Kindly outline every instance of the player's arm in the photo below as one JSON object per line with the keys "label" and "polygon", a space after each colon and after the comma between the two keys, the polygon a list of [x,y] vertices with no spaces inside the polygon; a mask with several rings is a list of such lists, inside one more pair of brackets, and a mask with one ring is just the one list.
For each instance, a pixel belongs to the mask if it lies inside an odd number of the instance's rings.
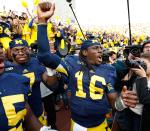
{"label": "player's arm", "polygon": [[55,75],[50,76],[46,73],[48,72],[44,72],[42,75],[42,81],[45,82],[43,83],[47,85],[47,87],[51,87],[57,84],[58,84],[58,77]]}
{"label": "player's arm", "polygon": [[59,86],[58,87],[60,80],[61,81],[62,81],[67,84],[68,82],[68,78],[65,74],[61,74],[64,72],[60,73],[57,72],[53,74],[53,75],[46,72],[42,74],[42,80],[46,87],[53,91],[59,90],[59,87],[58,89]]}
{"label": "player's arm", "polygon": [[43,126],[40,122],[37,117],[36,118],[32,111],[29,105],[27,104],[29,103],[26,103],[27,115],[26,113],[25,120],[25,125],[24,123],[25,129],[27,131],[55,131],[57,130],[52,130],[51,127]]}
{"label": "player's arm", "polygon": [[[37,14],[38,12],[38,23],[39,21],[38,28],[37,40],[38,44],[38,58],[40,62],[41,62],[47,67],[54,69],[56,69],[56,71],[60,72],[66,75],[67,77],[68,75],[68,73],[66,65],[61,59],[60,57],[56,55],[51,53],[50,51],[49,40],[48,42],[47,31],[47,25],[48,19],[50,19],[54,13],[55,7],[55,5],[47,2],[45,2],[42,6],[42,9],[40,5],[38,5]],[[46,9],[44,8],[43,8],[45,5]]]}
{"label": "player's arm", "polygon": [[43,125],[34,114],[31,109],[28,103],[28,98],[30,94],[30,86],[29,82],[30,84],[30,79],[24,76],[20,76],[19,78],[18,76],[18,80],[20,80],[23,84],[22,83],[22,88],[24,93],[25,105],[26,111],[27,111],[24,118],[24,127],[26,131],[49,131],[47,130],[52,131],[50,128],[50,127],[43,126]]}
{"label": "player's arm", "polygon": [[[40,61],[41,62],[47,67],[49,67],[53,69],[57,68],[57,67],[59,64],[61,60],[57,55],[53,54],[50,53],[50,49],[49,42],[47,36],[47,23],[48,19],[49,19],[53,16],[55,8],[55,5],[47,2],[45,2],[42,6],[42,8],[39,4],[37,9],[38,17],[38,32],[37,36],[38,48],[38,58]],[[44,8],[45,7],[47,8]]]}
{"label": "player's arm", "polygon": [[28,131],[39,131],[43,125],[42,125],[38,119],[36,118],[31,109],[29,105],[27,104],[29,103],[26,103],[27,115],[26,113],[25,120],[25,129]]}

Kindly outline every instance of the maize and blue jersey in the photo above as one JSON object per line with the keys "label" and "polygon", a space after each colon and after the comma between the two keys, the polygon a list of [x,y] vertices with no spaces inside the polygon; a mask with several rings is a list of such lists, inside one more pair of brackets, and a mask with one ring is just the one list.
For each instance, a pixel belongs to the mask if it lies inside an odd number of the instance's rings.
{"label": "maize and blue jersey", "polygon": [[38,60],[39,59],[33,58],[31,58],[26,64],[16,65],[17,64],[7,63],[5,64],[6,66],[5,65],[6,69],[5,67],[6,72],[12,72],[23,75],[29,78],[30,78],[31,94],[28,101],[31,108],[36,117],[37,117],[41,116],[43,112],[43,108],[42,103],[40,87],[40,82],[42,81],[41,77],[42,79],[42,74],[46,71],[45,67],[40,64]]}
{"label": "maize and blue jersey", "polygon": [[68,83],[68,89],[71,90],[71,111],[71,118],[77,123],[85,127],[92,127],[100,125],[104,120],[105,118],[106,112],[107,114],[110,107],[108,103],[107,96],[105,96],[109,93],[113,93],[115,92],[113,87],[116,76],[115,69],[111,66],[107,64],[103,64],[96,66],[92,67],[95,69],[88,71],[88,69],[81,70],[83,65],[78,56],[67,56],[56,69],[58,71],[64,74],[66,74],[67,78],[66,76],[65,78]]}
{"label": "maize and blue jersey", "polygon": [[1,131],[16,130],[23,131],[22,124],[27,111],[26,110],[25,106],[26,102],[28,99],[28,94],[30,93],[29,80],[29,79],[23,76],[17,74],[11,73],[4,73],[0,75],[0,113],[0,129]]}
{"label": "maize and blue jersey", "polygon": [[44,63],[48,67],[56,69],[56,71],[63,73],[65,77],[65,81],[68,85],[68,89],[72,90],[71,91],[71,116],[74,121],[80,125],[84,126],[85,127],[94,127],[99,125],[104,121],[106,113],[107,113],[110,106],[108,103],[107,96],[105,96],[109,93],[114,93],[115,91],[113,87],[116,76],[116,72],[114,67],[110,65],[106,64],[102,64],[93,66],[93,70],[90,70],[86,68],[83,69],[83,65],[84,63],[80,60],[78,56],[68,56],[63,60],[62,60],[57,56],[49,52],[49,46],[48,41],[46,37],[46,26],[44,25],[39,25],[38,28],[38,36],[39,52],[38,57],[40,61]]}

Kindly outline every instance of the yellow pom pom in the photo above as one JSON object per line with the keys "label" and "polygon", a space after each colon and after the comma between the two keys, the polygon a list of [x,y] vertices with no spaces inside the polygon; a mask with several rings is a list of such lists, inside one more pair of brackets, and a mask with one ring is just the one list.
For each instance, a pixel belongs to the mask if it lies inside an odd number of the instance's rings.
{"label": "yellow pom pom", "polygon": [[28,5],[26,1],[25,0],[21,0],[21,3],[23,7],[28,8]]}

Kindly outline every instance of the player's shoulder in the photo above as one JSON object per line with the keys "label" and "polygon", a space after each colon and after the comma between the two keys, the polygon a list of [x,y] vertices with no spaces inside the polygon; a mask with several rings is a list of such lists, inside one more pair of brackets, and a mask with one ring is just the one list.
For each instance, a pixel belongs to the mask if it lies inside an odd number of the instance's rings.
{"label": "player's shoulder", "polygon": [[101,71],[102,75],[103,73],[106,78],[112,77],[116,77],[116,71],[115,67],[110,64],[101,64],[99,67],[100,73]]}
{"label": "player's shoulder", "polygon": [[39,63],[39,60],[35,57],[31,57],[30,59],[30,63]]}
{"label": "player's shoulder", "polygon": [[41,65],[42,65],[37,58],[33,57],[31,57],[30,60],[27,65],[30,66],[34,66],[35,68],[40,66]]}
{"label": "player's shoulder", "polygon": [[72,67],[75,68],[79,65],[77,64],[81,64],[81,63],[78,56],[73,55],[69,55],[65,57],[64,61],[66,64],[67,65]]}
{"label": "player's shoulder", "polygon": [[69,60],[73,61],[79,59],[79,57],[75,55],[69,55],[65,57],[65,60]]}
{"label": "player's shoulder", "polygon": [[4,78],[9,80],[13,80],[19,83],[19,82],[22,83],[29,83],[29,78],[26,77],[19,74],[13,73],[5,73],[4,76]]}
{"label": "player's shoulder", "polygon": [[110,64],[102,64],[98,67],[101,69],[103,69],[107,71],[115,71],[116,70],[115,67]]}

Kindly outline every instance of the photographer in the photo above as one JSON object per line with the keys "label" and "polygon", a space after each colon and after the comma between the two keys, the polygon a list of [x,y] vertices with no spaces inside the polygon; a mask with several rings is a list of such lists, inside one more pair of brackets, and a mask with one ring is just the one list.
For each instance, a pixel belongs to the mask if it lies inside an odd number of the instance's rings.
{"label": "photographer", "polygon": [[[140,61],[141,47],[136,45],[132,46],[127,46],[124,51],[124,54],[126,58],[126,60],[122,61],[118,61],[112,65],[115,66],[117,70],[118,80],[117,78],[116,89],[119,93],[121,89],[121,88],[124,85],[126,85],[130,91],[131,90],[132,90],[136,92],[136,87],[135,82],[138,77],[138,75],[134,73],[133,69],[136,69],[142,66],[144,68],[146,68],[144,63]],[[142,112],[143,106],[142,104],[137,104],[136,107],[132,108],[127,108],[124,110],[115,112],[113,127],[112,131],[139,131],[140,127],[141,116]]]}
{"label": "photographer", "polygon": [[140,68],[136,68],[131,70],[135,72],[133,73],[135,73],[140,77],[136,80],[135,84],[136,82],[136,88],[139,99],[139,102],[143,104],[144,105],[142,115],[141,122],[141,126],[140,131],[147,131],[148,127],[149,129],[150,117],[149,119],[150,113],[150,52],[146,52],[141,55],[141,60],[143,60],[147,67],[147,68],[145,71],[140,65]]}

